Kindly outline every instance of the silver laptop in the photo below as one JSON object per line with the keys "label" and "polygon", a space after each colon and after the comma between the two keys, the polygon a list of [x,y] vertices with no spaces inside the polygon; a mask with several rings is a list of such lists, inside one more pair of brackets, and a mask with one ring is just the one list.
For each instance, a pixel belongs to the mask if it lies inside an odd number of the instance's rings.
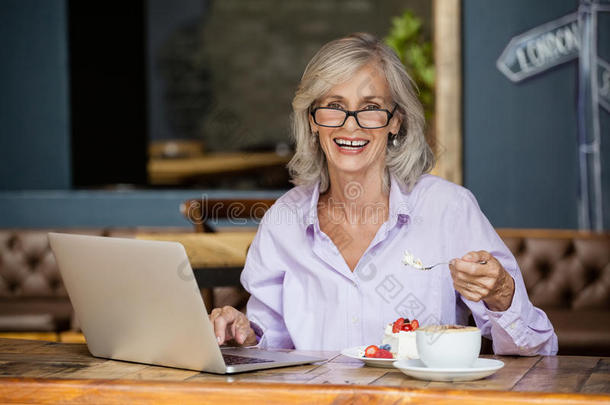
{"label": "silver laptop", "polygon": [[183,246],[178,243],[53,233],[49,233],[49,239],[64,283],[92,355],[99,357],[224,374],[317,362],[325,359],[253,348],[220,348]]}

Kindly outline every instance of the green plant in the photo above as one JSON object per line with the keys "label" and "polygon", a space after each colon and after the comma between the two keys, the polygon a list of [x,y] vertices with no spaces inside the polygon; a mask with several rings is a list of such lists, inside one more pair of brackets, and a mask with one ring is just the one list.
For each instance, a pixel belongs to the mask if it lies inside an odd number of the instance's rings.
{"label": "green plant", "polygon": [[400,16],[394,17],[388,34],[384,39],[385,43],[395,51],[419,88],[420,94],[420,99],[424,107],[425,116],[429,123],[434,113],[434,90],[435,72],[433,58],[433,51],[431,42],[425,39],[423,33],[422,21],[409,10],[407,10]]}

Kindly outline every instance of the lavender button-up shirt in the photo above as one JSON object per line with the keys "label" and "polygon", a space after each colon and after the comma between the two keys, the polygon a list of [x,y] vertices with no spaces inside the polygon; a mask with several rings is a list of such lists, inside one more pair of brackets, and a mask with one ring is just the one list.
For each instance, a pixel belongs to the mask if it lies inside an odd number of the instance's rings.
{"label": "lavender button-up shirt", "polygon": [[[470,310],[483,335],[492,339],[495,354],[556,354],[558,347],[557,338],[546,314],[529,301],[520,270],[515,259],[481,211],[473,195],[467,189],[431,175],[422,175],[411,192],[405,192],[392,176],[389,198],[389,215],[352,272],[332,240],[320,229],[317,214],[318,186],[294,188],[281,197],[266,213],[250,248],[241,278],[242,284],[251,295],[246,313],[260,336],[259,346],[269,348],[290,348],[316,350],[337,350],[359,345],[380,344],[385,325],[400,317],[418,320],[420,324],[466,324]],[[471,302],[455,291],[448,266],[443,264],[429,271],[419,271],[400,262],[406,249],[425,264],[445,262],[474,250],[488,250],[515,279],[515,291],[511,306],[504,312],[493,312],[482,302]],[[338,244],[350,242],[336,240]]]}

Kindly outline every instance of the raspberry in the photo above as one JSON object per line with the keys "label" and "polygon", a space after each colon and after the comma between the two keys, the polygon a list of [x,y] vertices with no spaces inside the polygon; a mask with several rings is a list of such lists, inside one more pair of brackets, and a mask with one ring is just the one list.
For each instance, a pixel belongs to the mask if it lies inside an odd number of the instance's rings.
{"label": "raspberry", "polygon": [[376,354],[375,357],[378,358],[383,358],[392,359],[393,357],[392,353],[387,350],[383,349],[379,349]]}
{"label": "raspberry", "polygon": [[394,323],[392,329],[392,333],[398,333],[402,328],[404,323],[404,319],[402,318],[398,318]]}

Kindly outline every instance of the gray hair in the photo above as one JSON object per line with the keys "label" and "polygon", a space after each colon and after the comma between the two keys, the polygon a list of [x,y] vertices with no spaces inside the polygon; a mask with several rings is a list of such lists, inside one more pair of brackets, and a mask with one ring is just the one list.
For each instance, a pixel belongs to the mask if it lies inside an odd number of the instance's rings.
{"label": "gray hair", "polygon": [[384,178],[384,188],[389,191],[389,173],[393,174],[400,183],[410,190],[421,175],[431,170],[434,165],[434,155],[424,136],[425,119],[422,106],[417,96],[418,89],[394,51],[371,34],[365,33],[357,33],[327,43],[315,54],[306,67],[292,103],[292,132],[296,145],[295,154],[288,165],[292,183],[296,185],[310,185],[320,182],[320,192],[326,191],[330,185],[326,158],[317,138],[312,132],[309,120],[309,113],[315,102],[322,97],[335,85],[346,81],[361,68],[371,62],[376,64],[387,80],[393,100],[398,106],[397,111],[403,118],[401,126],[396,138],[399,143],[395,146],[389,141],[386,156],[386,174]]}

